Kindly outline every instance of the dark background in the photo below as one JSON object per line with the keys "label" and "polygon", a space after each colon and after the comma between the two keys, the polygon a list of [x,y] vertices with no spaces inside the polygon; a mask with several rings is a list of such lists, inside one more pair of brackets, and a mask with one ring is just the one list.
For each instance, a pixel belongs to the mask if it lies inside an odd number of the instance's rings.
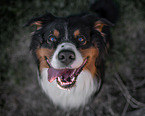
{"label": "dark background", "polygon": [[[47,11],[57,16],[67,16],[69,15],[89,10],[89,4],[93,1],[87,0],[22,0],[1,0],[0,3],[0,116],[61,116],[65,115],[70,116],[76,116],[80,115],[80,111],[77,111],[69,113],[65,113],[51,104],[40,88],[37,79],[37,70],[29,49],[31,34],[34,28],[24,28],[23,26],[28,20],[34,16],[38,16],[43,14]],[[112,53],[108,54],[106,62],[106,77],[105,82],[101,91],[99,95],[91,105],[91,107],[87,106],[82,114],[84,116],[93,116],[93,110],[99,116],[145,116],[145,48],[145,0],[114,0],[118,5],[120,9],[120,16],[118,21],[116,25],[112,29],[112,34],[114,42],[114,48],[112,49]]]}

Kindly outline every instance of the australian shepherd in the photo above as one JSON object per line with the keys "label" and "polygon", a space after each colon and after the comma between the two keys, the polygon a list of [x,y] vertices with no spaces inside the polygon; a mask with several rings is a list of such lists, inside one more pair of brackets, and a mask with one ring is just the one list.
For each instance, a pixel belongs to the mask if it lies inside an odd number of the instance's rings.
{"label": "australian shepherd", "polygon": [[34,18],[28,21],[27,26],[32,25],[36,25],[37,27],[32,37],[30,48],[32,52],[38,67],[38,76],[40,84],[43,90],[46,94],[52,101],[55,105],[59,106],[64,109],[76,109],[85,106],[99,91],[101,87],[103,81],[105,69],[104,68],[104,55],[108,49],[110,45],[111,41],[111,35],[109,29],[113,24],[116,20],[116,11],[114,3],[110,0],[99,0],[91,5],[90,9],[97,14],[89,13],[84,13],[76,15],[72,15],[67,17],[58,17],[51,15],[53,14],[48,13],[42,16]]}

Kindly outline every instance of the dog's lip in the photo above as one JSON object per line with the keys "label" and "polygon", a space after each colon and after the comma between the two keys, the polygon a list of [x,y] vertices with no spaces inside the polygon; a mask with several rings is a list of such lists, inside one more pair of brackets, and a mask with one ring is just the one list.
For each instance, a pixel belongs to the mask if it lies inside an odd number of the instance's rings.
{"label": "dog's lip", "polygon": [[[63,83],[59,83],[58,81],[58,77],[60,81],[60,79],[66,82],[65,83],[62,84],[65,85],[67,86],[71,84],[71,83],[72,82],[72,84],[73,84],[79,74],[80,74],[84,67],[86,65],[89,58],[90,57],[86,57],[83,62],[79,67],[74,69],[70,68],[57,69],[53,68],[49,61],[47,57],[44,58],[46,59],[48,66],[49,64],[48,75],[48,80],[50,83],[54,81],[56,78],[57,80],[57,81],[59,84],[60,85]],[[69,79],[74,81],[69,81],[71,82],[69,82],[68,78]]]}

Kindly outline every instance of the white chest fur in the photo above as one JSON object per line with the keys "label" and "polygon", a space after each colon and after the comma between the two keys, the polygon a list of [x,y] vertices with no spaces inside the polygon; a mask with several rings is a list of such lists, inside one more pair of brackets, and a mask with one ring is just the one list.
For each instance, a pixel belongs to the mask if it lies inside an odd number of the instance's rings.
{"label": "white chest fur", "polygon": [[97,83],[94,83],[97,81],[94,81],[90,72],[86,70],[81,72],[77,79],[76,86],[72,88],[69,90],[64,90],[57,87],[57,82],[55,81],[54,80],[51,84],[48,80],[48,77],[47,68],[44,68],[41,73],[41,77],[40,81],[42,88],[47,95],[51,99],[54,104],[59,106],[65,109],[79,108],[79,107],[84,105],[88,102],[91,95],[96,91],[97,87]]}

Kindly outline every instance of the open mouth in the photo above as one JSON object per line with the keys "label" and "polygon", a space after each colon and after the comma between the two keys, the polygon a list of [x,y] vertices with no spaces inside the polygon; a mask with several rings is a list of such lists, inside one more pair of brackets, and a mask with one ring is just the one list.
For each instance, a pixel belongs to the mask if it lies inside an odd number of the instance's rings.
{"label": "open mouth", "polygon": [[87,63],[89,57],[85,58],[82,64],[78,68],[72,69],[71,68],[57,69],[53,68],[48,59],[47,58],[46,56],[45,58],[46,60],[48,65],[49,65],[50,68],[48,70],[48,75],[49,73],[48,77],[48,81],[51,82],[52,82],[56,79],[57,84],[59,88],[64,89],[69,89],[75,86],[76,81],[78,76],[82,71],[84,67]]}

